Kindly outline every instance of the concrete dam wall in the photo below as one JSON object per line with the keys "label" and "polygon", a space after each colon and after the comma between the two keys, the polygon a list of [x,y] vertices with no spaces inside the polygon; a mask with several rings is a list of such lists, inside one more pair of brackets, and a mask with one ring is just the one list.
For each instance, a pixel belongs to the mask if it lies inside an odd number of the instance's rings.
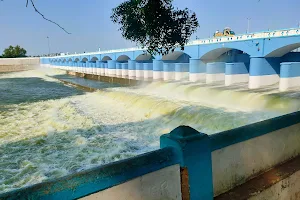
{"label": "concrete dam wall", "polygon": [[39,66],[40,64],[40,59],[38,58],[1,58],[0,61],[0,73],[7,72],[12,72],[28,70],[33,69]]}

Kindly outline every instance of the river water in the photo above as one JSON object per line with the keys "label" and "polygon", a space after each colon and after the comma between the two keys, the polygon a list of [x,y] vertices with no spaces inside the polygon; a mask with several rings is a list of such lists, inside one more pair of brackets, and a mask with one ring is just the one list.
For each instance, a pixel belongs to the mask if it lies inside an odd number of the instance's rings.
{"label": "river water", "polygon": [[[283,93],[279,93],[275,86],[258,90],[249,91],[245,85],[226,87],[215,85],[196,84],[187,82],[151,83],[133,87],[125,87],[67,76],[62,71],[45,69],[22,72],[0,74],[0,193],[41,182],[45,180],[59,177],[106,163],[130,157],[159,148],[159,137],[180,125],[188,125],[204,133],[211,134],[241,126],[291,112],[300,110],[300,90]],[[87,92],[61,83],[56,78],[100,89],[95,92]]]}

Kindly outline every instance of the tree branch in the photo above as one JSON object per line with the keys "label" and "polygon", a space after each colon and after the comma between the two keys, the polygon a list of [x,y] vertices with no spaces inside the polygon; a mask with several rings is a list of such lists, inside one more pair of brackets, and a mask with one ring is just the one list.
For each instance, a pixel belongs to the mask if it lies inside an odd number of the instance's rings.
{"label": "tree branch", "polygon": [[[42,19],[46,19],[45,20],[50,22],[51,23],[55,24],[56,25],[60,28],[65,32],[68,34],[72,34],[66,30],[61,26],[57,23],[45,17],[36,7],[33,1],[34,0],[30,0],[30,1],[35,11],[36,12],[44,18]],[[26,4],[26,8],[28,6],[28,2],[29,0],[27,0]]]}

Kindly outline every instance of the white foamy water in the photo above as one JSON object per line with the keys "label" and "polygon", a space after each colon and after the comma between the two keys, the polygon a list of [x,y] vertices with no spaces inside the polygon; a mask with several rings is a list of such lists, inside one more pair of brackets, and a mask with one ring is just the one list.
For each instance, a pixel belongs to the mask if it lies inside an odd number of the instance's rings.
{"label": "white foamy water", "polygon": [[[66,76],[61,71],[49,70],[36,70],[32,71],[4,74],[0,74],[0,193],[40,182],[50,178],[55,178],[106,163],[126,158],[159,148],[159,137],[180,125],[189,125],[204,133],[211,134],[262,120],[299,109],[299,91],[280,94],[273,88],[263,91],[250,92],[242,87],[226,89],[218,86],[206,86],[202,84],[180,83],[154,83],[137,87],[123,87]],[[99,91],[91,93],[61,84],[53,76],[66,80],[98,88]]]}

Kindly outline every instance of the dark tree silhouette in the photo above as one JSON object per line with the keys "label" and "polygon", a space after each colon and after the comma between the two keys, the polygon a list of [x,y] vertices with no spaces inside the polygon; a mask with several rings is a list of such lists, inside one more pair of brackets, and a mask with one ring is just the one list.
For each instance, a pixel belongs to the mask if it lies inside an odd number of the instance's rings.
{"label": "dark tree silhouette", "polygon": [[23,48],[22,48],[18,45],[14,47],[12,46],[10,46],[3,51],[3,53],[2,57],[5,58],[11,58],[26,57],[26,55],[27,51]]}
{"label": "dark tree silhouette", "polygon": [[175,50],[175,48],[179,47],[183,50],[185,45],[189,40],[191,36],[198,28],[199,24],[195,13],[186,8],[182,10],[176,9],[172,6],[172,0],[128,0],[113,9],[113,13],[111,16],[112,21],[120,25],[120,30],[124,38],[132,41],[143,47],[147,48],[148,53],[152,54],[160,54],[164,55]]}

